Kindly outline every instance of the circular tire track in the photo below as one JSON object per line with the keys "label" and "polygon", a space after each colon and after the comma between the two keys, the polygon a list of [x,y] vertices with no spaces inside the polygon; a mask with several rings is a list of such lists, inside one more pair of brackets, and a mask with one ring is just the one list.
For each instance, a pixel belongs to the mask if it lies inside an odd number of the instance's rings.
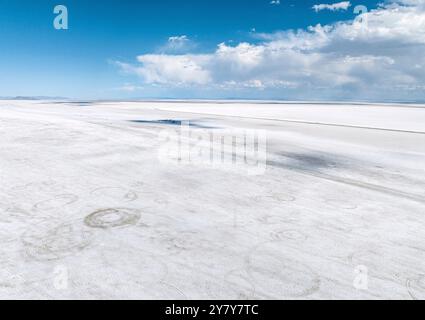
{"label": "circular tire track", "polygon": [[249,300],[255,298],[255,288],[253,284],[250,280],[245,270],[232,270],[225,275],[221,280],[217,279],[214,281],[209,281],[205,283],[205,287],[210,299],[219,299],[242,300]]}
{"label": "circular tire track", "polygon": [[279,241],[291,240],[299,242],[300,241],[304,241],[308,239],[308,236],[301,232],[296,230],[281,230],[283,231],[272,232],[270,235],[272,240]]}
{"label": "circular tire track", "polygon": [[61,195],[58,195],[51,199],[46,200],[36,203],[33,208],[36,210],[41,211],[45,211],[57,209],[69,205],[78,201],[78,196],[71,194],[65,194]]}
{"label": "circular tire track", "polygon": [[296,199],[296,197],[290,195],[279,193],[273,193],[273,194],[262,196],[258,196],[254,197],[255,201],[260,202],[258,201],[263,201],[267,199],[270,199],[279,202],[294,202]]}
{"label": "circular tire track", "polygon": [[161,258],[148,252],[142,251],[139,249],[124,245],[120,245],[116,246],[102,246],[101,256],[103,268],[101,272],[103,276],[107,275],[109,285],[130,283],[131,285],[138,284],[153,284],[162,283],[166,278],[168,274],[168,266]]}
{"label": "circular tire track", "polygon": [[33,193],[41,191],[45,191],[52,192],[57,191],[59,188],[55,181],[51,180],[45,180],[47,181],[35,182],[27,183],[23,185],[17,185],[11,188],[12,191],[20,192],[24,191],[28,191]]}
{"label": "circular tire track", "polygon": [[91,191],[90,194],[95,197],[101,197],[106,199],[107,200],[112,200],[130,202],[134,201],[138,199],[138,196],[136,192],[119,187],[102,187]]}
{"label": "circular tire track", "polygon": [[37,260],[42,261],[58,260],[68,256],[74,255],[88,247],[92,241],[92,234],[90,231],[81,229],[80,226],[72,223],[65,223],[54,226],[51,224],[39,224],[34,226],[28,230],[21,236],[21,240],[24,246],[24,249],[27,255]]}
{"label": "circular tire track", "polygon": [[290,224],[295,224],[296,222],[297,221],[293,218],[284,216],[272,215],[267,215],[256,219],[261,223],[267,225],[280,225],[284,226]]}
{"label": "circular tire track", "polygon": [[423,275],[418,275],[417,277],[408,279],[406,281],[406,287],[411,298],[415,300],[424,300],[425,298],[425,275],[421,274]]}
{"label": "circular tire track", "polygon": [[27,220],[31,218],[31,217],[30,213],[18,206],[12,205],[4,210],[0,209],[0,222],[7,223],[23,223],[27,222]]}
{"label": "circular tire track", "polygon": [[117,208],[111,208],[99,210],[91,214],[84,219],[84,223],[88,226],[92,228],[96,228],[105,229],[121,227],[129,226],[137,224],[141,216],[138,210],[133,209]]}
{"label": "circular tire track", "polygon": [[316,292],[320,289],[321,281],[319,277],[305,264],[298,259],[293,258],[287,253],[281,250],[283,242],[270,242],[258,246],[252,251],[246,259],[246,269],[257,291],[275,298],[302,298],[307,297]]}
{"label": "circular tire track", "polygon": [[166,300],[188,300],[188,298],[184,292],[177,287],[171,284],[164,282],[160,282],[157,289],[158,289],[159,293],[159,299]]}

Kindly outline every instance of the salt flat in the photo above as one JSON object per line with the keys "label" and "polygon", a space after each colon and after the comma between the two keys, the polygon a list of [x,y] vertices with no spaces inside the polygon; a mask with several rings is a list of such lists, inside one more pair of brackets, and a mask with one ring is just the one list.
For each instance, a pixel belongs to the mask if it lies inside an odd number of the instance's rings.
{"label": "salt flat", "polygon": [[[98,102],[0,101],[0,242],[0,298],[9,299],[373,299],[425,299],[425,106],[344,104],[287,104],[155,102]],[[245,154],[242,163],[236,139],[252,135],[260,138],[254,146],[267,154],[256,158],[262,152]],[[207,137],[218,137],[230,142],[218,158],[198,154],[210,145]],[[188,158],[171,148],[185,144],[194,145]],[[220,156],[231,154],[238,150],[227,164],[220,163]]]}

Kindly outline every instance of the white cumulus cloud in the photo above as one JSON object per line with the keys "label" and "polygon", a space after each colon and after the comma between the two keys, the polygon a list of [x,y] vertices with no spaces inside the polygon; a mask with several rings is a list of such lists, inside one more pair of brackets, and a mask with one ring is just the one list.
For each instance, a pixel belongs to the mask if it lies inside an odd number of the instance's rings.
{"label": "white cumulus cloud", "polygon": [[425,6],[422,0],[416,4],[409,0],[388,3],[372,11],[362,14],[360,18],[353,21],[341,22],[331,25],[316,25],[304,30],[292,30],[282,31],[271,34],[256,34],[257,42],[253,43],[244,42],[235,45],[219,44],[214,52],[202,54],[150,54],[142,55],[137,58],[138,63],[116,63],[122,71],[139,75],[143,83],[168,87],[183,87],[195,90],[208,88],[216,92],[229,91],[245,92],[252,94],[256,91],[272,96],[285,96],[303,99],[310,97],[332,99],[341,98],[373,99],[417,97],[425,97],[425,54]]}
{"label": "white cumulus cloud", "polygon": [[318,4],[313,6],[313,9],[317,12],[324,10],[336,11],[343,10],[347,10],[351,5],[350,1],[345,1],[341,2],[332,4]]}
{"label": "white cumulus cloud", "polygon": [[173,36],[169,37],[167,41],[164,45],[159,48],[160,53],[168,53],[172,54],[188,52],[196,47],[196,44],[186,35],[181,35],[177,36]]}

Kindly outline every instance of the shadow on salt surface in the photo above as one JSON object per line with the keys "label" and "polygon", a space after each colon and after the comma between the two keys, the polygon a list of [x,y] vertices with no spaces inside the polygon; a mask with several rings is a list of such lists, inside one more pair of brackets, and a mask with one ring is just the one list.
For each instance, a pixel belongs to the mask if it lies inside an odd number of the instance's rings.
{"label": "shadow on salt surface", "polygon": [[58,101],[55,101],[51,102],[43,102],[40,104],[46,104],[61,105],[76,106],[85,107],[92,106],[96,104],[96,102],[86,101],[64,101],[56,102]]}
{"label": "shadow on salt surface", "polygon": [[172,126],[188,126],[193,128],[206,129],[218,129],[215,127],[207,126],[197,123],[195,122],[197,121],[183,120],[166,119],[162,120],[129,120],[129,122],[143,124],[165,125]]}
{"label": "shadow on salt surface", "polygon": [[342,163],[336,161],[336,160],[333,156],[332,158],[325,156],[314,155],[305,153],[296,153],[287,152],[283,153],[278,153],[279,159],[273,160],[268,160],[267,165],[280,168],[316,170],[334,168],[338,168],[343,167]]}

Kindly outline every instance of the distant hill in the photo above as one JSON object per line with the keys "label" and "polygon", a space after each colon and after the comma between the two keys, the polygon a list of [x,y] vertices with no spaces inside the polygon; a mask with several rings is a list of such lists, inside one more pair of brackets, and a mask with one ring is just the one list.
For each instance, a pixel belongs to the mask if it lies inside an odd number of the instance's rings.
{"label": "distant hill", "polygon": [[13,97],[0,97],[0,100],[69,100],[68,98],[64,97],[59,97],[41,96],[17,96]]}

